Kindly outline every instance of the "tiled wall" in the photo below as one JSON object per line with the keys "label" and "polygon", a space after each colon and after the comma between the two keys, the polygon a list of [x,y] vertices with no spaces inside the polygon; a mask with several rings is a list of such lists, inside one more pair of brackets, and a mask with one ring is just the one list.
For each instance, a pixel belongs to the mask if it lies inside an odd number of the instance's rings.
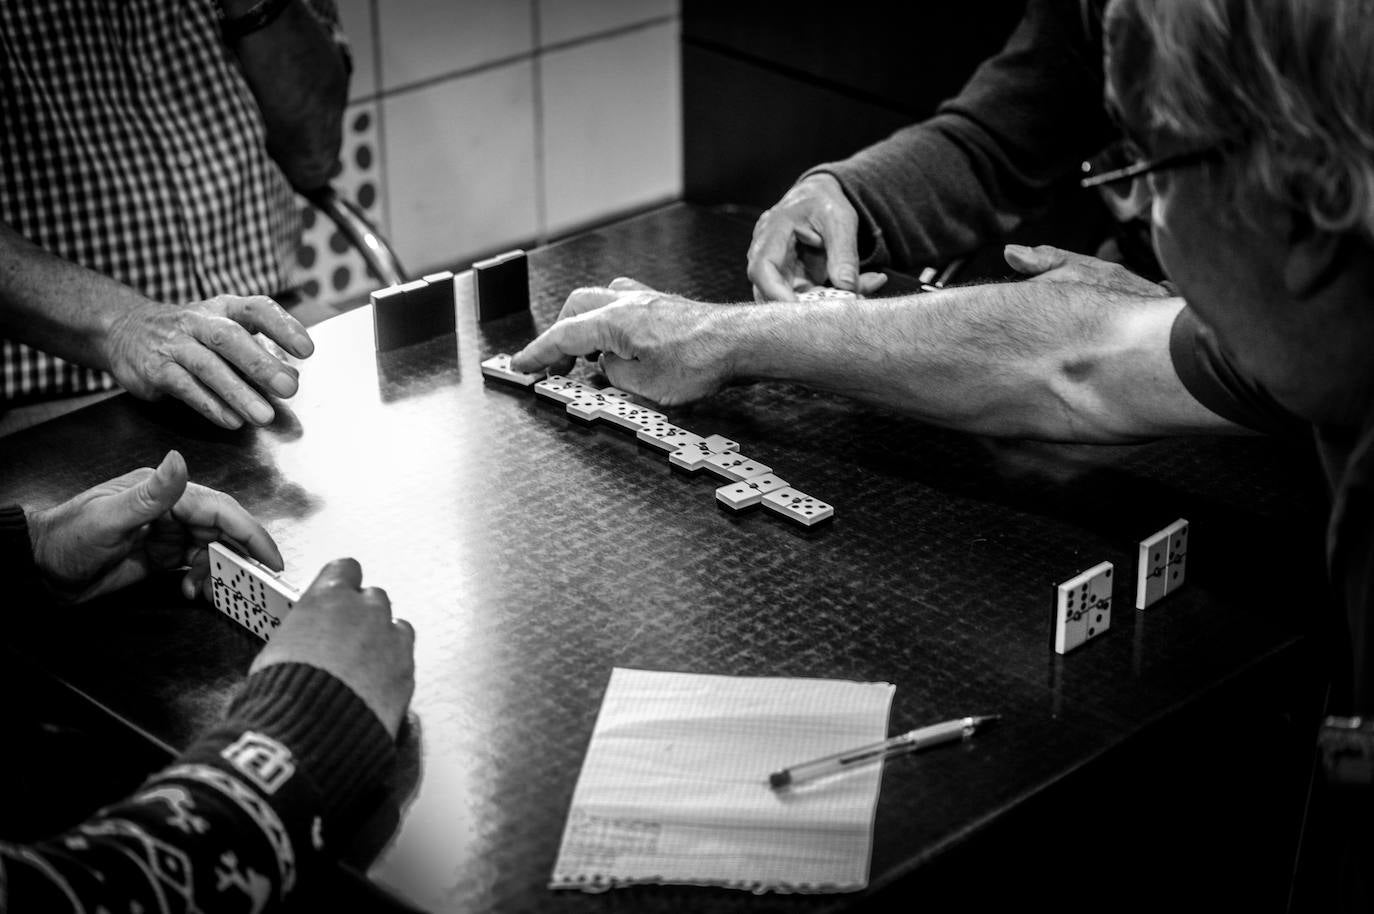
{"label": "tiled wall", "polygon": [[[678,0],[337,0],[355,60],[342,173],[334,183],[383,228],[410,274],[468,265],[473,259],[518,245],[539,242],[622,213],[681,196],[682,172]],[[375,285],[355,266],[324,219],[314,219],[301,262],[326,300],[354,297]]]}

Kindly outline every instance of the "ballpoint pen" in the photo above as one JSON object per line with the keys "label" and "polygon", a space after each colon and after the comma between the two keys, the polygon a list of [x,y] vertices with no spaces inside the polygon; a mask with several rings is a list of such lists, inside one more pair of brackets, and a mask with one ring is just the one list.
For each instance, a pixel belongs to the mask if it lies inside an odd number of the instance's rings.
{"label": "ballpoint pen", "polygon": [[896,756],[970,736],[979,728],[999,719],[1000,714],[959,718],[916,729],[884,740],[789,767],[770,774],[769,785],[775,790],[867,763],[885,760]]}

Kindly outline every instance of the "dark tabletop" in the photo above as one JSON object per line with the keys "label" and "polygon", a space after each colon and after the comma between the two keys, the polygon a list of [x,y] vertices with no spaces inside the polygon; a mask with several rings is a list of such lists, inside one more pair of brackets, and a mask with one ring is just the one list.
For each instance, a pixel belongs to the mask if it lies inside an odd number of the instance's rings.
{"label": "dark tabletop", "polygon": [[[837,507],[833,523],[810,531],[762,513],[733,516],[715,507],[712,480],[671,473],[666,459],[613,428],[582,428],[527,391],[483,383],[478,362],[492,352],[513,351],[551,321],[569,289],[625,275],[697,298],[742,301],[750,296],[743,270],[751,220],[679,204],[531,252],[532,312],[476,328],[462,276],[458,334],[376,357],[367,308],[315,327],[316,354],[302,365],[301,391],[269,429],[218,432],[176,404],[150,405],[119,397],[4,441],[0,501],[48,504],[179,448],[197,481],[228,491],[265,522],[287,555],[287,578],[303,586],[325,560],[351,554],[417,630],[416,711],[423,748],[421,785],[398,834],[371,872],[383,884],[440,911],[838,910],[865,896],[761,897],[723,890],[644,887],[595,896],[546,890],[570,797],[612,667],[704,673],[837,678],[895,683],[892,732],[964,714],[1002,713],[997,730],[954,749],[915,756],[885,773],[876,820],[871,879],[875,889],[917,868],[1205,695],[1265,671],[1300,640],[1293,607],[1308,603],[1321,568],[1299,543],[1318,517],[1300,450],[1258,439],[1181,440],[1126,447],[1075,447],[989,442],[784,384],[739,387],[668,417],[700,434],[723,433],[796,486]],[[186,605],[166,580],[95,606],[34,614],[15,636],[36,661],[157,739],[179,748],[217,715],[260,643],[206,605]],[[1054,585],[1105,559],[1117,564],[1112,630],[1062,658],[1049,645]],[[1193,524],[1187,587],[1146,613],[1133,610],[1136,543],[1180,516]],[[1280,560],[1293,574],[1258,570]]]}

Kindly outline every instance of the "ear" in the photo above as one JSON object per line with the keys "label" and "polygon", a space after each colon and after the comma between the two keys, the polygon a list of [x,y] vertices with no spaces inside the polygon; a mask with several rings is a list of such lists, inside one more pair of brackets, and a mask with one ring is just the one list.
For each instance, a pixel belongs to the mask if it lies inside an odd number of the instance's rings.
{"label": "ear", "polygon": [[1291,219],[1287,236],[1287,251],[1284,262],[1283,275],[1286,291],[1296,300],[1309,299],[1323,291],[1349,266],[1348,262],[1354,250],[1346,233],[1333,232],[1315,225],[1305,214],[1295,214]]}

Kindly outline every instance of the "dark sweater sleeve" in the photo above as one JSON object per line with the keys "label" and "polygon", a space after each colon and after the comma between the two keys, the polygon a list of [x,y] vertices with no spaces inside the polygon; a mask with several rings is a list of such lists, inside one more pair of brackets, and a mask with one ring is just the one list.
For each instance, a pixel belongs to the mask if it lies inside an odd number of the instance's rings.
{"label": "dark sweater sleeve", "polygon": [[907,128],[841,162],[823,164],[806,173],[834,174],[860,214],[860,252],[865,267],[890,265],[908,270],[957,257],[1006,235],[1023,219],[1049,203],[1049,191],[1116,135],[1104,108],[1101,40],[1096,23],[1098,3],[1075,0],[1030,0],[1025,16],[1002,51],[979,67],[959,95],[943,104],[932,119]]}
{"label": "dark sweater sleeve", "polygon": [[19,505],[9,506],[0,506],[0,566],[5,574],[10,605],[30,605],[41,597],[43,590],[42,580],[34,560],[25,513]]}
{"label": "dark sweater sleeve", "polygon": [[275,909],[321,862],[332,857],[332,838],[346,836],[359,803],[395,763],[395,746],[378,719],[348,687],[325,671],[302,664],[277,664],[252,675],[232,703],[223,722],[199,740],[171,766],[153,776],[131,798],[103,809],[68,833],[34,845],[0,845],[0,885],[10,912],[94,911],[253,912]]}

